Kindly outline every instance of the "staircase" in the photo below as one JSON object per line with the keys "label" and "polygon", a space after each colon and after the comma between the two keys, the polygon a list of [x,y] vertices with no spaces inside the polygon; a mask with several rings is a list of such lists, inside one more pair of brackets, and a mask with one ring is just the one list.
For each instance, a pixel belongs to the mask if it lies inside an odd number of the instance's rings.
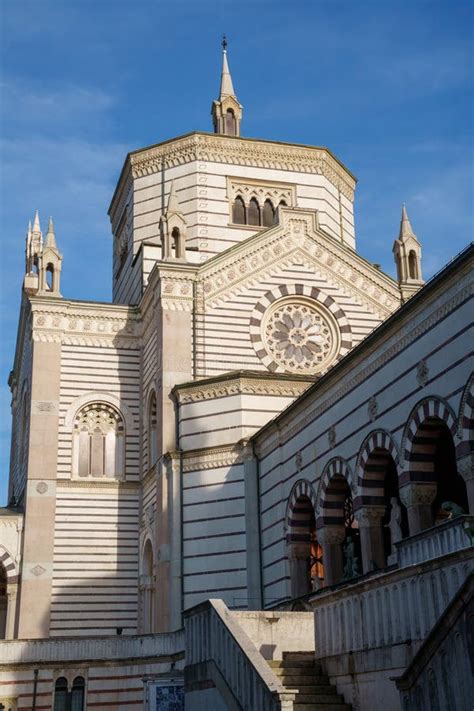
{"label": "staircase", "polygon": [[342,696],[338,694],[336,688],[330,684],[328,677],[322,673],[320,665],[314,660],[314,653],[283,652],[283,660],[269,661],[267,663],[289,691],[296,691],[297,695],[293,705],[294,711],[351,711],[351,705],[345,704]]}

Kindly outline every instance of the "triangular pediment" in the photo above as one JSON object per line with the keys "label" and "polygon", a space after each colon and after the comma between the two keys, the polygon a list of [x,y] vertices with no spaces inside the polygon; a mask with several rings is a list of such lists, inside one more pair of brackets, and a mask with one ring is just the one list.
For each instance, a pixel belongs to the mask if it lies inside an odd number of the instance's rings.
{"label": "triangular pediment", "polygon": [[344,245],[322,231],[319,226],[316,211],[283,207],[280,211],[280,223],[247,239],[213,258],[200,267],[198,277],[201,282],[205,308],[211,308],[232,297],[250,285],[293,264],[303,264],[310,269],[323,275],[329,283],[337,285],[374,313],[385,319],[400,303],[400,294],[396,282]]}

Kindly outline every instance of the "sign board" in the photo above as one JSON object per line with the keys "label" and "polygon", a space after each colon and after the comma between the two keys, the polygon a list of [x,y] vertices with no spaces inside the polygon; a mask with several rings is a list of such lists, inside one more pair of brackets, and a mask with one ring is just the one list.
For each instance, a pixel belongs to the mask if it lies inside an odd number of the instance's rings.
{"label": "sign board", "polygon": [[146,707],[147,711],[184,711],[184,687],[182,678],[158,678],[146,680],[145,685],[145,691]]}

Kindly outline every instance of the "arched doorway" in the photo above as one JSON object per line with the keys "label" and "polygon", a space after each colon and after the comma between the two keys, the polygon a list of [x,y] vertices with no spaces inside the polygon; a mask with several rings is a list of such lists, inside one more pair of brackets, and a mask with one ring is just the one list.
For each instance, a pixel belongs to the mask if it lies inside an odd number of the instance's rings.
{"label": "arched doorway", "polygon": [[318,519],[317,536],[323,550],[323,555],[325,575],[325,585],[331,585],[357,576],[361,572],[360,559],[360,540],[358,523],[354,514],[354,508],[351,489],[347,478],[348,474],[347,469],[341,460],[336,460],[329,465],[323,480],[320,505],[321,515]]}
{"label": "arched doorway", "polygon": [[0,563],[0,639],[6,639],[6,629],[8,606],[7,583],[7,577],[6,572],[4,566]]}
{"label": "arched doorway", "polygon": [[408,535],[408,522],[406,508],[400,501],[397,466],[395,460],[397,453],[388,433],[378,431],[371,434],[363,443],[359,457],[359,478],[360,492],[357,498],[357,515],[360,531],[362,560],[364,573],[384,567],[388,564],[396,562],[396,551],[395,544]]}
{"label": "arched doorway", "polygon": [[[401,489],[401,494],[408,503],[409,526],[411,535],[462,513],[467,513],[469,509],[466,485],[457,470],[455,446],[453,439],[453,430],[441,416],[428,416],[420,419],[408,447],[409,482]],[[423,497],[419,492],[423,491]]]}
{"label": "arched doorway", "polygon": [[290,577],[290,594],[292,598],[300,597],[320,588],[324,579],[324,571],[322,557],[322,549],[317,539],[316,532],[315,506],[316,497],[311,483],[305,480],[300,480],[294,486],[289,499],[286,518],[286,538]]}

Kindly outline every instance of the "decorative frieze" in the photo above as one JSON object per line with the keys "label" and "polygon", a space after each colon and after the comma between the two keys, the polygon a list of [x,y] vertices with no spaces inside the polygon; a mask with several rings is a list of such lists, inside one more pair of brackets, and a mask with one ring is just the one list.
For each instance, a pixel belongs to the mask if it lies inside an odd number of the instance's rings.
{"label": "decorative frieze", "polygon": [[313,381],[312,379],[298,381],[260,378],[238,377],[234,379],[224,379],[220,381],[199,381],[195,383],[175,387],[174,392],[180,404],[195,402],[240,394],[287,397],[297,397],[302,394]]}
{"label": "decorative frieze", "polygon": [[238,445],[232,445],[228,447],[221,447],[198,450],[183,454],[182,471],[188,472],[227,467],[243,463],[248,456],[247,449]]}
{"label": "decorative frieze", "polygon": [[133,177],[137,178],[160,172],[165,169],[191,162],[200,161],[283,170],[321,175],[326,178],[350,201],[354,200],[355,178],[324,148],[320,148],[219,136],[195,133],[184,137],[134,153],[129,157]]}

